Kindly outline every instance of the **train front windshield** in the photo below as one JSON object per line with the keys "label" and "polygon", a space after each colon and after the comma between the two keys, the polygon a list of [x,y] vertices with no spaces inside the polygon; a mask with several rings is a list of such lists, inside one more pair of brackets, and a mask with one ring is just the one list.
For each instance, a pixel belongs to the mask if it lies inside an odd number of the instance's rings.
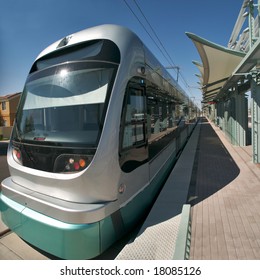
{"label": "train front windshield", "polygon": [[35,72],[28,77],[17,113],[16,124],[14,128],[11,142],[12,154],[15,161],[21,165],[35,169],[49,172],[60,173],[76,172],[85,169],[91,161],[95,153],[100,137],[110,93],[112,88],[117,67],[114,63],[94,62],[75,62],[71,63],[64,63]]}
{"label": "train front windshield", "polygon": [[66,64],[67,63],[46,69],[32,75],[28,80],[25,86],[20,107],[17,116],[17,132],[20,139],[24,141],[40,141],[71,144],[69,145],[80,143],[85,146],[86,145],[93,146],[97,145],[101,131],[104,114],[105,102],[112,85],[112,79],[115,69],[109,65],[99,63],[90,65],[83,63],[76,63]]}

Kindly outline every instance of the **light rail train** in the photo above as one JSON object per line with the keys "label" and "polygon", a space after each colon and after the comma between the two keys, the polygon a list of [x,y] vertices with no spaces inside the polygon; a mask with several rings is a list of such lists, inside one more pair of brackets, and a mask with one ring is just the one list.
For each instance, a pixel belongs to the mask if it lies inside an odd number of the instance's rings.
{"label": "light rail train", "polygon": [[28,75],[18,108],[8,150],[7,158],[11,176],[3,181],[0,196],[2,219],[6,225],[27,242],[51,254],[63,259],[91,259],[102,253],[133,227],[147,210],[155,198],[188,134],[185,129],[187,125],[177,125],[185,114],[184,106],[190,102],[186,94],[135,34],[126,28],[114,25],[103,25],[84,30],[66,37],[47,47],[36,59]]}

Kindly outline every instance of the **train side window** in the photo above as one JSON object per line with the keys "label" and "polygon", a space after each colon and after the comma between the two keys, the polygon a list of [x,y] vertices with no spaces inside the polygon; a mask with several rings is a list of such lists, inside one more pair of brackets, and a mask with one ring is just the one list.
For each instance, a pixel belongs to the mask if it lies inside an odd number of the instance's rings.
{"label": "train side window", "polygon": [[147,162],[148,158],[147,132],[146,106],[145,91],[145,87],[144,80],[137,77],[131,79],[126,89],[121,118],[120,139],[119,160],[120,166],[123,171],[127,173],[131,172]]}
{"label": "train side window", "polygon": [[125,106],[124,125],[122,141],[122,149],[131,148],[129,147],[137,146],[141,145],[145,143],[145,109],[144,94],[144,90],[140,87],[135,87],[129,86],[127,92]]}
{"label": "train side window", "polygon": [[176,136],[176,130],[177,128],[175,120],[175,111],[176,103],[173,97],[166,91],[162,88],[158,87],[155,83],[153,83],[148,80],[146,83],[147,89],[146,93],[147,99],[147,132],[149,155],[149,160],[151,160],[159,154]]}

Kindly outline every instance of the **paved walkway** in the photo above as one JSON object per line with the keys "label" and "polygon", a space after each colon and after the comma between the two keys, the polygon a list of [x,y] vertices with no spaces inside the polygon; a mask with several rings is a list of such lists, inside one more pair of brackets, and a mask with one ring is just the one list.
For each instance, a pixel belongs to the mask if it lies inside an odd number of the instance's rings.
{"label": "paved walkway", "polygon": [[258,165],[252,163],[252,159],[251,152],[249,147],[238,147],[232,146],[224,136],[223,132],[218,128],[210,124],[205,118],[201,123],[201,128],[191,183],[189,196],[189,200],[192,206],[192,229],[190,259],[260,259],[260,169]]}

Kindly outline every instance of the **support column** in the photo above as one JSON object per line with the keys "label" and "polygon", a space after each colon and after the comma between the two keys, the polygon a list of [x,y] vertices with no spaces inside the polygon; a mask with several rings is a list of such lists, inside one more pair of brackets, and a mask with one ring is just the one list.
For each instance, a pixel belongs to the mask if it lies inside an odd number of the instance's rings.
{"label": "support column", "polygon": [[236,114],[236,99],[234,95],[231,97],[231,101],[230,106],[231,104],[230,111],[230,120],[231,128],[230,126],[231,143],[233,145],[237,145],[237,131]]}
{"label": "support column", "polygon": [[223,131],[224,131],[224,125],[225,127],[224,121],[225,123],[224,114],[225,111],[224,106],[224,101],[222,100],[220,104],[220,120],[221,118],[220,124],[221,122],[220,126]]}
{"label": "support column", "polygon": [[253,78],[251,81],[251,92],[252,102],[251,106],[252,122],[252,138],[253,158],[253,162],[256,163],[260,163],[260,84],[259,86]]}
{"label": "support column", "polygon": [[224,106],[222,106],[223,102],[222,101],[218,101],[216,107],[216,116],[217,120],[216,125],[221,129],[223,129],[223,111],[222,107]]}
{"label": "support column", "polygon": [[247,142],[248,121],[248,117],[247,100],[245,97],[244,93],[239,94],[237,87],[233,89],[229,91],[229,100],[224,101],[223,112],[223,129],[227,138],[228,138],[232,145],[245,146]]}
{"label": "support column", "polygon": [[210,121],[215,122],[213,123],[217,122],[215,120],[215,115],[216,111],[215,107],[215,103],[211,103],[213,104],[210,104],[208,108],[209,108],[209,117]]}
{"label": "support column", "polygon": [[246,146],[247,135],[248,127],[248,115],[247,100],[245,97],[244,93],[242,94],[236,94],[235,97],[235,114],[236,130],[235,141],[235,145],[242,146]]}
{"label": "support column", "polygon": [[224,102],[224,115],[223,130],[225,134],[225,135],[229,140],[230,138],[228,132],[228,126],[229,110],[229,102],[230,101],[226,100]]}
{"label": "support column", "polygon": [[235,104],[234,99],[235,98],[231,97],[229,99],[225,101],[225,109],[224,113],[225,125],[225,134],[231,143],[231,144],[235,144],[234,140],[235,138],[235,117]]}

